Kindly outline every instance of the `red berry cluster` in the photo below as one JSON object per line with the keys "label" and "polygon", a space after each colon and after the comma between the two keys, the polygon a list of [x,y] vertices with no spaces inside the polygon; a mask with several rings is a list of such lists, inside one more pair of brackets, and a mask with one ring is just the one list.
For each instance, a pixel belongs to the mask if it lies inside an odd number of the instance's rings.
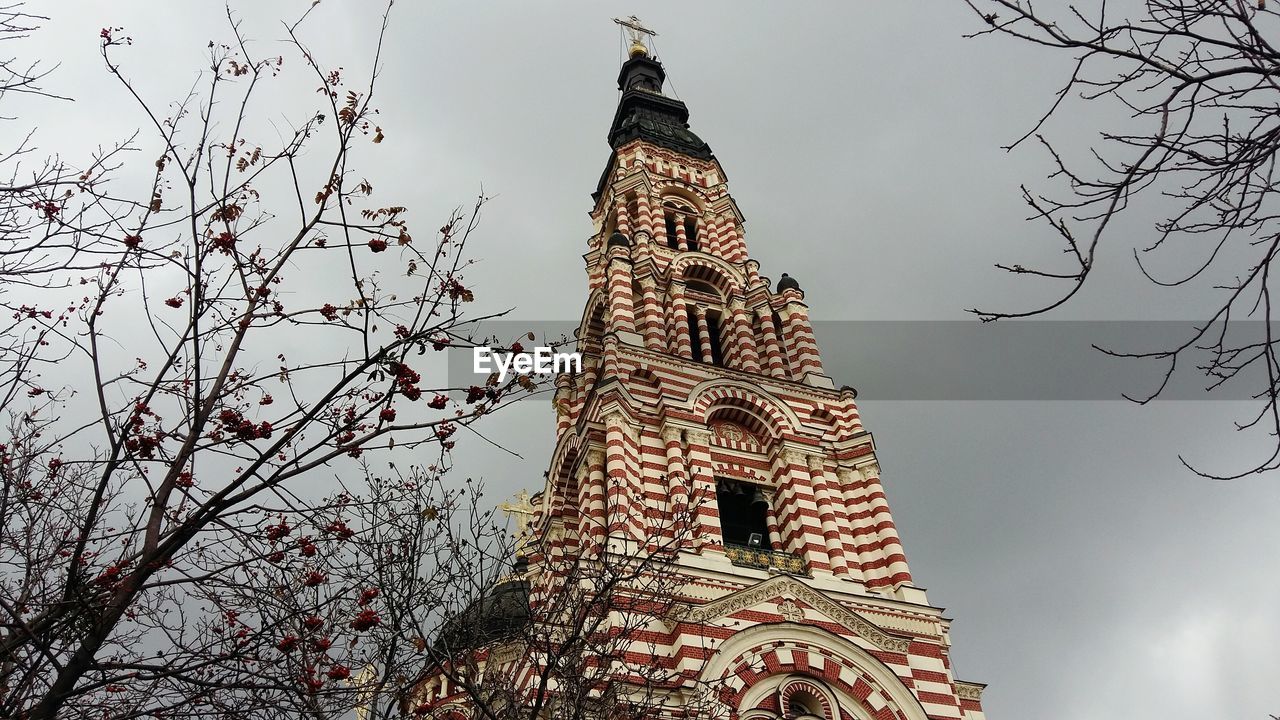
{"label": "red berry cluster", "polygon": [[145,428],[148,416],[158,422],[160,418],[144,403],[137,403],[128,421],[127,436],[125,443],[125,450],[143,459],[150,459],[154,457],[156,451],[167,436],[165,432],[157,428],[150,432]]}
{"label": "red berry cluster", "polygon": [[233,233],[229,232],[223,232],[212,238],[212,247],[216,250],[220,251],[229,256],[234,249],[237,239]]}
{"label": "red berry cluster", "polygon": [[272,435],[273,428],[269,422],[264,421],[255,425],[252,421],[247,419],[238,411],[234,409],[228,408],[222,410],[218,417],[220,428],[209,433],[210,439],[221,440],[224,432],[229,433],[239,440],[245,442],[260,439],[269,439]]}
{"label": "red berry cluster", "polygon": [[410,401],[417,401],[422,395],[421,389],[416,386],[421,380],[421,375],[404,363],[392,362],[388,368],[395,376],[400,393]]}
{"label": "red berry cluster", "polygon": [[349,625],[354,630],[363,632],[381,624],[381,619],[378,613],[371,609],[365,609],[358,613]]}
{"label": "red berry cluster", "polygon": [[356,534],[342,520],[336,520],[323,528],[323,533],[336,535],[343,540],[348,540]]}
{"label": "red berry cluster", "polygon": [[51,201],[40,201],[32,204],[32,208],[44,215],[45,219],[51,220],[55,218],[62,208],[58,204]]}
{"label": "red berry cluster", "polygon": [[277,525],[270,525],[266,527],[266,538],[273,543],[289,535],[292,531],[292,527],[282,518]]}
{"label": "red berry cluster", "polygon": [[311,542],[310,537],[304,536],[298,539],[298,545],[300,554],[305,557],[313,557],[317,552],[317,546]]}

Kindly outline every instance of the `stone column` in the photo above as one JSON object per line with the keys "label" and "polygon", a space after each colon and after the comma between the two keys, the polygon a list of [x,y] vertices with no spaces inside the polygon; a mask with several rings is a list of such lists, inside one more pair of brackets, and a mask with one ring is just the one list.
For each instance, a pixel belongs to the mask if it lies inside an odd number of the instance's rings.
{"label": "stone column", "polygon": [[790,551],[801,554],[810,570],[830,570],[830,559],[827,553],[823,533],[817,518],[817,508],[809,478],[809,472],[806,456],[797,450],[783,450],[779,522]]}
{"label": "stone column", "polygon": [[912,579],[907,565],[904,551],[890,514],[886,498],[879,478],[880,470],[876,462],[856,468],[865,480],[865,490],[871,512],[871,523],[875,528],[879,539],[882,556],[888,576],[883,584],[895,586],[905,583],[910,583]]}
{"label": "stone column", "polygon": [[777,501],[777,494],[772,490],[765,490],[764,493],[768,502],[766,510],[766,523],[771,549],[775,551],[780,551],[784,550],[777,514],[775,510],[775,504]]}
{"label": "stone column", "polygon": [[825,477],[824,460],[820,455],[814,454],[807,457],[811,485],[813,489],[818,508],[819,519],[827,553],[830,559],[833,574],[846,577],[849,573],[839,528],[837,524],[833,501],[828,489]]}
{"label": "stone column", "polygon": [[693,499],[697,521],[694,531],[699,547],[718,550],[723,550],[723,540],[718,511],[715,480],[711,461],[709,432],[699,429],[686,430],[688,446],[690,484],[693,490]]}
{"label": "stone column", "polygon": [[731,262],[741,262],[746,259],[746,255],[744,243],[742,242],[739,229],[735,220],[731,218],[725,234],[725,258]]}
{"label": "stone column", "polygon": [[652,210],[649,197],[645,191],[638,192],[637,203],[638,219],[637,230],[644,231],[652,237],[655,235],[652,219]]}
{"label": "stone column", "polygon": [[584,551],[589,555],[597,554],[603,545],[606,536],[605,501],[605,469],[606,459],[604,450],[593,447],[587,450],[584,466],[583,475],[580,479],[579,504],[582,513],[580,517],[579,534]]}
{"label": "stone column", "polygon": [[737,368],[745,372],[757,373],[761,371],[760,360],[756,345],[755,336],[746,312],[743,298],[739,296],[733,296],[730,302],[729,309],[731,316],[735,340],[734,345],[734,362]]}
{"label": "stone column", "polygon": [[700,360],[705,363],[709,364],[713,364],[712,341],[709,331],[709,326],[706,317],[706,312],[704,308],[695,305],[694,310],[696,317],[697,331],[700,342],[701,357]]}
{"label": "stone column", "polygon": [[686,359],[692,359],[692,346],[690,334],[690,325],[685,298],[685,287],[683,281],[672,281],[670,285],[670,293],[673,313],[674,325],[673,335],[675,346],[675,354]]}
{"label": "stone column", "polygon": [[628,521],[630,513],[626,465],[624,417],[616,412],[605,417],[606,433],[605,461],[607,478],[606,503],[606,516],[607,534],[612,537],[629,535]]}
{"label": "stone column", "polygon": [[664,336],[660,305],[656,291],[656,284],[651,276],[646,276],[639,279],[642,291],[643,313],[643,334],[645,347],[651,350],[660,351],[665,350]]}
{"label": "stone column", "polygon": [[677,249],[682,252],[689,250],[688,241],[684,224],[684,216],[677,213],[675,216],[675,225],[677,241]]}
{"label": "stone column", "polygon": [[[668,491],[672,516],[671,529],[672,533],[678,536],[691,531],[691,517],[686,517],[689,510],[688,478],[686,472],[681,433],[679,429],[672,427],[663,428],[662,435],[666,456]],[[696,522],[692,526],[696,528]]]}
{"label": "stone column", "polygon": [[789,290],[782,295],[787,300],[781,313],[786,326],[787,344],[792,362],[793,378],[804,381],[809,374],[823,375],[823,368],[816,341],[808,318],[807,307],[802,301],[799,291]]}
{"label": "stone column", "polygon": [[723,217],[715,217],[708,225],[708,229],[704,251],[719,257],[724,257],[722,241],[722,235]]}
{"label": "stone column", "polygon": [[622,332],[635,332],[632,286],[631,262],[627,255],[627,247],[615,246],[608,249],[609,257],[608,284],[607,288],[609,301],[609,317],[605,319],[611,330]]}
{"label": "stone column", "polygon": [[782,354],[782,346],[773,321],[771,309],[766,305],[758,310],[761,330],[764,337],[765,355],[767,362],[767,371],[770,376],[783,378],[788,377],[785,359]]}
{"label": "stone column", "polygon": [[836,472],[845,502],[846,513],[850,520],[850,538],[854,546],[853,551],[861,570],[863,582],[871,587],[876,577],[884,578],[885,569],[879,566],[876,561],[880,554],[879,537],[872,523],[870,506],[867,500],[864,479],[861,473],[855,469],[840,466]]}
{"label": "stone column", "polygon": [[602,354],[603,360],[603,377],[607,379],[612,378],[616,378],[620,376],[620,368],[618,352],[619,341],[616,335],[611,334],[604,337]]}
{"label": "stone column", "polygon": [[572,410],[573,406],[573,378],[567,373],[559,373],[555,379],[555,392],[553,398],[553,407],[556,413],[556,436],[559,437],[571,427],[573,420]]}
{"label": "stone column", "polygon": [[631,234],[631,222],[625,197],[616,197],[615,202],[616,230],[630,238]]}

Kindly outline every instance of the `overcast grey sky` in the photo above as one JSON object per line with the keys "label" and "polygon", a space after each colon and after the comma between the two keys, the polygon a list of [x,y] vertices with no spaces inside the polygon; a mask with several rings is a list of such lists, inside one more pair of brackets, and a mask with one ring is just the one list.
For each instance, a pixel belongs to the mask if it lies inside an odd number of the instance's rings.
{"label": "overcast grey sky", "polygon": [[[815,320],[951,320],[973,305],[1016,307],[1045,293],[997,274],[992,263],[1052,258],[1045,230],[1026,223],[1016,187],[1047,175],[1046,156],[1033,150],[1002,152],[1048,106],[1067,59],[998,40],[962,40],[977,25],[959,0],[927,3],[546,3],[402,2],[395,7],[379,92],[389,152],[373,156],[374,186],[398,187],[424,230],[482,187],[495,196],[473,251],[484,260],[472,277],[482,301],[531,320],[576,320],[586,297],[582,260],[591,193],[608,156],[606,134],[617,97],[618,33],[609,18],[636,13],[660,33],[656,47],[696,132],[708,141],[728,173],[731,191],[747,218],[747,244],[767,276],[787,272],[801,280]],[[883,462],[885,487],[916,579],[955,621],[953,659],[958,678],[990,683],[984,702],[991,720],[1244,719],[1280,712],[1280,576],[1274,557],[1280,542],[1280,476],[1213,484],[1183,470],[1176,454],[1231,467],[1260,448],[1228,430],[1243,409],[1230,403],[1016,402],[871,400],[860,405]],[[84,1],[32,4],[53,17],[37,48],[63,64],[48,86],[77,100],[40,111],[41,147],[70,155],[126,135],[142,118],[106,80],[96,53],[99,28],[121,25],[136,43],[123,54],[152,98],[177,98],[202,68],[207,40],[226,38],[218,3]],[[1058,319],[1194,319],[1197,293],[1160,293],[1142,283],[1128,255],[1150,225],[1132,217],[1116,227],[1121,240],[1103,250],[1109,265]],[[523,458],[492,452],[476,441],[459,446],[459,469],[487,479],[496,495],[539,486],[552,441],[552,411],[540,401],[493,419],[488,432]],[[379,20],[371,3],[323,1],[306,35],[317,54],[358,73]],[[282,34],[276,19],[297,15],[309,1],[232,3],[264,47]],[[1091,124],[1113,117],[1106,108],[1067,112],[1048,128],[1071,147],[1086,148]],[[837,383],[861,386],[857,364],[828,353],[825,365]],[[314,84],[303,77],[292,82],[306,99]],[[948,346],[927,349],[945,359]]]}

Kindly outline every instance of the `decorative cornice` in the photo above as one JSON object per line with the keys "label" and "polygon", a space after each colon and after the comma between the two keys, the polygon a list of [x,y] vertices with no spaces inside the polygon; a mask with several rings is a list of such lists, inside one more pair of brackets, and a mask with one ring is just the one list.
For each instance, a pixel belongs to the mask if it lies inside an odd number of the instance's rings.
{"label": "decorative cornice", "polygon": [[983,692],[985,688],[985,684],[956,681],[956,692],[958,697],[963,700],[967,700],[980,701]]}
{"label": "decorative cornice", "polygon": [[788,576],[780,575],[762,582],[754,586],[700,606],[686,606],[675,613],[675,619],[688,622],[704,622],[724,617],[753,606],[770,602],[778,598],[791,598],[799,600],[835,621],[862,639],[882,650],[903,653],[908,651],[911,640],[888,633],[861,615],[844,607],[818,591]]}
{"label": "decorative cornice", "polygon": [[710,432],[702,428],[689,428],[686,432],[686,436],[690,444],[697,444],[705,446],[709,446],[711,436]]}

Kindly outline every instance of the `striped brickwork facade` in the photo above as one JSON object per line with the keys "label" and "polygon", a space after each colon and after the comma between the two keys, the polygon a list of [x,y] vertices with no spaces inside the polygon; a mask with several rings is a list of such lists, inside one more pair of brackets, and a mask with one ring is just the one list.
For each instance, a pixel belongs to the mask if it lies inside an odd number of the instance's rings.
{"label": "striped brickwork facade", "polygon": [[[676,557],[663,563],[660,572],[679,579],[670,597],[649,599],[654,603],[676,601],[677,610],[642,624],[645,629],[630,638],[616,680],[630,682],[645,668],[662,667],[676,677],[672,706],[652,716],[681,718],[679,693],[713,692],[719,717],[755,720],[816,716],[828,720],[983,720],[980,685],[956,680],[950,664],[949,622],[914,583],[885,495],[875,449],[860,417],[853,389],[837,387],[826,374],[801,289],[775,289],[749,257],[742,221],[718,161],[687,156],[641,139],[616,147],[592,213],[595,228],[585,257],[589,296],[577,337],[585,359],[583,372],[557,377],[555,395],[557,442],[538,504],[529,577],[534,588],[556,586],[538,567],[544,558],[591,557],[604,547],[653,548],[665,538],[689,537]],[[717,493],[720,482],[758,490],[766,500],[767,554],[726,543]],[[470,718],[459,690],[434,686],[429,692],[434,713],[454,706]]]}
{"label": "striped brickwork facade", "polygon": [[[816,702],[830,718],[979,720],[981,686],[956,681],[949,663],[948,623],[915,586],[888,506],[871,437],[862,424],[852,389],[836,388],[825,372],[800,289],[775,291],[748,256],[744,231],[718,163],[690,158],[638,141],[619,149],[593,216],[597,228],[585,256],[590,296],[579,333],[583,351],[606,348],[594,364],[606,373],[587,372],[558,379],[558,442],[540,501],[539,527],[547,538],[543,552],[566,552],[607,542],[654,543],[656,535],[686,532],[671,516],[691,525],[689,544],[667,570],[682,576],[681,618],[668,618],[636,640],[628,660],[642,666],[663,665],[694,680],[714,680],[729,718],[786,717],[789,702]],[[769,497],[768,532],[774,551],[799,560],[798,571],[742,564],[724,542],[715,484],[724,478],[752,484]],[[607,244],[616,231],[627,235],[628,245]],[[739,649],[740,639],[756,635],[760,640]]]}

